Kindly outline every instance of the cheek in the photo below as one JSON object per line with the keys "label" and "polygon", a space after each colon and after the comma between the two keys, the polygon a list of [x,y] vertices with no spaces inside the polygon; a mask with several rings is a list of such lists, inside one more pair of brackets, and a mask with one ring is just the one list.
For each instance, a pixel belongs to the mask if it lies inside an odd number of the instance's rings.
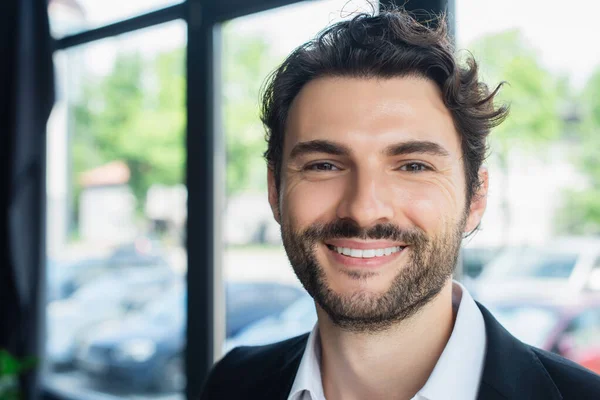
{"label": "cheek", "polygon": [[325,181],[321,182],[303,182],[293,183],[284,189],[283,194],[283,205],[282,210],[285,218],[289,219],[295,227],[303,228],[315,223],[320,222],[326,223],[331,221],[335,216],[336,203],[338,204],[340,195],[343,191],[339,183],[331,181]]}
{"label": "cheek", "polygon": [[401,187],[395,188],[395,192],[394,197],[397,201],[395,207],[398,213],[410,221],[410,224],[416,226],[426,232],[431,233],[438,231],[449,222],[459,217],[459,207],[456,196],[451,189],[438,182],[417,182],[419,183],[406,184]]}

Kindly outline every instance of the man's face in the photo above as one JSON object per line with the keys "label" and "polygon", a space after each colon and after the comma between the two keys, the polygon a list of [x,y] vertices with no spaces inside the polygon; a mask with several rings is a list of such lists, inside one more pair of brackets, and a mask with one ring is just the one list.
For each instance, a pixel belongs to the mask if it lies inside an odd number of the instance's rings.
{"label": "man's face", "polygon": [[303,285],[334,323],[349,330],[368,331],[383,329],[392,323],[409,317],[435,296],[451,278],[458,254],[463,233],[476,227],[485,208],[486,172],[482,171],[483,189],[470,205],[466,205],[466,186],[460,139],[436,85],[432,81],[412,77],[381,79],[327,77],[310,81],[296,97],[289,111],[284,142],[280,192],[276,191],[273,173],[269,171],[269,199],[276,218],[281,225],[284,245],[292,266]]}

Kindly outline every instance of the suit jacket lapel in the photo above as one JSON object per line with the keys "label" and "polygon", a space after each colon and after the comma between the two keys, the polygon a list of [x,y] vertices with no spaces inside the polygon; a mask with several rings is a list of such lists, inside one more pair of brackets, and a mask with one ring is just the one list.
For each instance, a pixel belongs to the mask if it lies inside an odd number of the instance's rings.
{"label": "suit jacket lapel", "polygon": [[535,353],[529,347],[518,340],[502,327],[486,308],[477,303],[484,318],[486,329],[487,346],[478,400],[498,400],[502,399],[519,400],[561,400],[562,396]]}
{"label": "suit jacket lapel", "polygon": [[261,391],[264,395],[263,399],[277,399],[286,400],[288,397],[294,382],[304,351],[306,347],[309,334],[307,333],[301,337],[281,355],[284,362],[281,368],[276,371],[266,379],[264,381],[266,385]]}

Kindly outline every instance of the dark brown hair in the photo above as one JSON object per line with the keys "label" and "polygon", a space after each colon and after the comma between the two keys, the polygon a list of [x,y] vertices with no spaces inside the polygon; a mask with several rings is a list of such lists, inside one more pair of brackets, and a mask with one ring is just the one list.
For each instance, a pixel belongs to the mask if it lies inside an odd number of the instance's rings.
{"label": "dark brown hair", "polygon": [[411,14],[400,8],[383,10],[377,15],[361,13],[350,20],[338,22],[319,33],[317,37],[294,50],[278,68],[268,78],[262,94],[261,118],[266,128],[267,149],[264,155],[269,168],[273,169],[278,193],[280,188],[281,168],[286,119],[292,102],[306,83],[314,79],[325,76],[367,78],[387,78],[413,76],[430,79],[440,88],[445,105],[452,115],[456,129],[461,136],[461,141],[467,186],[467,205],[471,202],[480,185],[478,172],[487,154],[487,137],[492,127],[498,125],[508,113],[507,106],[494,107],[493,100],[501,85],[492,91],[478,78],[478,65],[470,54],[463,65],[459,65],[454,56],[454,50],[448,35],[445,15],[437,16],[430,24],[419,23]]}

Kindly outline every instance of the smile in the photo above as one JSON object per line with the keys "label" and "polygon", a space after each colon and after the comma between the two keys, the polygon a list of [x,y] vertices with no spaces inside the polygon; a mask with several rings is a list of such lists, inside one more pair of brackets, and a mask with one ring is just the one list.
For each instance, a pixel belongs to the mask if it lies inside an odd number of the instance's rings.
{"label": "smile", "polygon": [[330,250],[335,251],[339,254],[354,258],[372,258],[388,256],[393,254],[399,252],[405,248],[402,246],[398,246],[375,249],[359,249],[344,247],[340,247],[327,244],[327,246]]}

